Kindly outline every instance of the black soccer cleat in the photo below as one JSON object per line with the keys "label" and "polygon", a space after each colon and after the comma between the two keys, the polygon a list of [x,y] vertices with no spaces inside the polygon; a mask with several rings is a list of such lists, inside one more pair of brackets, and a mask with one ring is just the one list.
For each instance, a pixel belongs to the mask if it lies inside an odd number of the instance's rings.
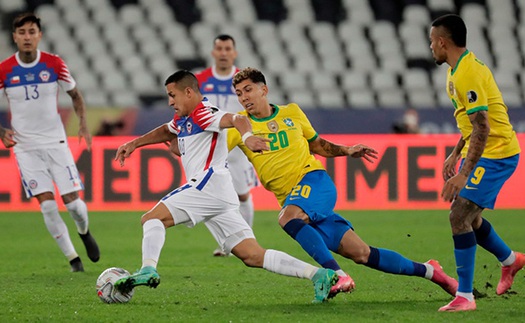
{"label": "black soccer cleat", "polygon": [[71,266],[71,272],[84,272],[84,268],[81,260],[78,256],[70,261],[69,262]]}
{"label": "black soccer cleat", "polygon": [[84,244],[89,258],[92,262],[96,262],[98,261],[100,257],[100,253],[99,248],[95,240],[92,236],[88,230],[86,234],[80,234],[79,232],[79,235],[82,240]]}

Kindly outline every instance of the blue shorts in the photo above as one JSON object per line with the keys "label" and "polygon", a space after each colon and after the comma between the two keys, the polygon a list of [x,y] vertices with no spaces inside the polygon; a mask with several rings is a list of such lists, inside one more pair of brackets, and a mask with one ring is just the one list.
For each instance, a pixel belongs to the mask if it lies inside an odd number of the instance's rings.
{"label": "blue shorts", "polygon": [[310,225],[319,232],[330,250],[337,252],[338,247],[343,236],[348,230],[353,228],[350,222],[334,212],[334,209],[337,198],[337,192],[334,184],[332,180],[324,170],[318,170],[307,173],[286,198],[284,203],[283,208],[289,205],[294,205],[299,207],[310,217]]}
{"label": "blue shorts", "polygon": [[[486,208],[493,209],[498,195],[503,185],[510,177],[514,172],[517,167],[519,159],[519,154],[510,157],[501,159],[496,159],[480,158],[474,170],[470,173],[465,187],[460,192],[458,195],[473,202],[482,208]],[[461,162],[460,168],[463,166],[464,158]]]}

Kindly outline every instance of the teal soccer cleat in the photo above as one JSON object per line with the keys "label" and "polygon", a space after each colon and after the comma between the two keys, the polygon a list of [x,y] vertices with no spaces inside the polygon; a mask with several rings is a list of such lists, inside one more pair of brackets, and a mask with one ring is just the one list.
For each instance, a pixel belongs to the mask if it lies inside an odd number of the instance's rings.
{"label": "teal soccer cleat", "polygon": [[136,273],[132,275],[122,278],[116,281],[114,285],[117,290],[123,293],[129,293],[135,286],[139,286],[144,285],[152,288],[156,288],[160,283],[160,277],[155,268],[151,266],[148,266],[141,269]]}
{"label": "teal soccer cleat", "polygon": [[338,277],[334,270],[329,269],[319,268],[315,274],[312,280],[314,285],[315,295],[315,299],[311,302],[316,303],[321,303],[327,301],[331,288],[331,287],[337,283]]}

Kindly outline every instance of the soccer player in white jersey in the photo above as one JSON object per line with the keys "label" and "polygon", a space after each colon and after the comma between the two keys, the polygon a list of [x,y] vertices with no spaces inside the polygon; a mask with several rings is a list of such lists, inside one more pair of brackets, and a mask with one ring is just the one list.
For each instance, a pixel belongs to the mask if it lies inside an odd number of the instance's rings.
{"label": "soccer player in white jersey", "polygon": [[203,222],[224,251],[237,256],[246,266],[261,268],[279,274],[313,280],[315,291],[314,303],[323,302],[328,298],[330,288],[337,283],[337,275],[334,270],[316,267],[292,257],[284,252],[262,248],[257,242],[251,228],[239,213],[239,203],[226,162],[228,153],[225,128],[235,127],[239,131],[246,146],[253,151],[268,151],[267,140],[252,135],[250,124],[247,117],[223,111],[212,105],[200,92],[197,79],[191,72],[181,70],[168,77],[165,83],[170,105],[175,109],[175,115],[173,120],[154,129],[144,135],[122,145],[118,148],[115,158],[122,165],[134,150],[142,146],[176,140],[187,180],[187,183],[174,190],[161,199],[152,209],[142,216],[143,233],[142,250],[142,267],[137,273],[119,280],[115,283],[115,287],[122,292],[128,292],[136,286],[143,285],[155,288],[161,281],[156,269],[165,240],[166,228],[181,224],[192,227],[198,223]]}
{"label": "soccer player in white jersey", "polygon": [[83,265],[72,243],[66,226],[59,212],[54,195],[56,184],[66,207],[75,222],[79,234],[86,248],[88,256],[93,262],[97,262],[100,256],[99,249],[88,228],[88,212],[85,202],[79,198],[78,191],[84,189],[69,147],[65,132],[58,110],[57,99],[59,86],[69,94],[75,111],[80,120],[79,140],[83,137],[89,150],[91,146],[91,137],[86,124],[84,100],[64,61],[58,56],[38,50],[38,45],[42,36],[40,19],[32,13],[23,13],[13,21],[13,39],[19,49],[16,53],[0,63],[0,89],[3,89],[9,102],[11,117],[11,129],[0,126],[0,138],[6,148],[13,148],[19,168],[24,189],[28,198],[34,197],[38,200],[47,228],[70,263],[72,272],[84,271]]}
{"label": "soccer player in white jersey", "polygon": [[[220,109],[228,112],[235,113],[243,111],[243,107],[239,103],[232,85],[233,76],[240,70],[234,64],[236,58],[238,54],[235,47],[235,41],[233,37],[225,34],[220,34],[214,40],[211,54],[214,60],[214,64],[200,72],[195,74],[199,84],[200,91],[209,101]],[[242,215],[249,225],[253,227],[254,211],[254,207],[250,190],[257,185],[257,178],[253,167],[246,157],[239,148],[236,147],[229,152],[227,160],[232,177],[235,190],[239,199],[239,208]],[[213,253],[214,256],[226,256],[227,254],[220,248],[216,248]],[[173,146],[176,150],[176,146],[176,142]]]}

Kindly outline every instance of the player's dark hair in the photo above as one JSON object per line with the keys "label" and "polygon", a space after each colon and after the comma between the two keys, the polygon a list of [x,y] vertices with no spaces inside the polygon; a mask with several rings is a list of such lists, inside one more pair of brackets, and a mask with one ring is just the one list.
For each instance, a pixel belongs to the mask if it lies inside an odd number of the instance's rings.
{"label": "player's dark hair", "polygon": [[13,22],[12,31],[15,32],[17,28],[21,27],[28,22],[30,22],[36,24],[39,30],[41,30],[40,18],[35,15],[35,14],[30,12],[26,12],[19,15],[15,18]]}
{"label": "player's dark hair", "polygon": [[175,83],[179,89],[183,90],[188,87],[192,88],[196,93],[200,93],[198,81],[194,74],[189,71],[185,70],[179,70],[168,77],[165,82],[165,86],[171,83]]}
{"label": "player's dark hair", "polygon": [[266,81],[265,77],[262,72],[257,69],[249,67],[243,69],[234,75],[232,82],[232,83],[234,87],[238,84],[245,80],[249,79],[250,80],[254,83],[262,83],[266,85]]}
{"label": "player's dark hair", "polygon": [[233,37],[227,34],[221,34],[214,38],[213,45],[217,40],[224,41],[231,40],[233,44],[234,48],[235,46],[235,41]]}
{"label": "player's dark hair", "polygon": [[439,17],[432,22],[432,27],[443,27],[445,31],[447,37],[451,39],[456,46],[461,47],[466,47],[466,43],[467,31],[466,26],[463,20],[460,16],[453,14],[448,14]]}

